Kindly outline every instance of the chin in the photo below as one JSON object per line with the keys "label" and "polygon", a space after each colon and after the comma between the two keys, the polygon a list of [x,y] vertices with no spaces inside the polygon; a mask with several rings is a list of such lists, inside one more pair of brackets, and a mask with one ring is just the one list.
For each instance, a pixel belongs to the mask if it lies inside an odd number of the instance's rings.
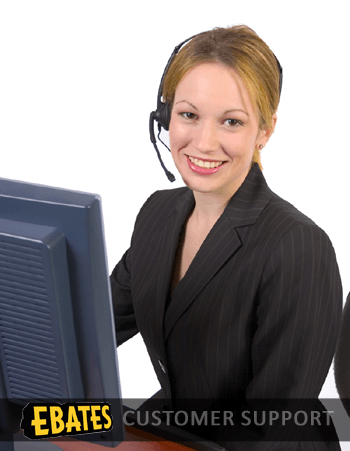
{"label": "chin", "polygon": [[191,180],[191,177],[182,176],[182,179],[186,186],[193,191],[194,191],[202,193],[212,193],[221,188],[217,186],[216,185],[216,184],[209,182],[211,181],[201,180]]}

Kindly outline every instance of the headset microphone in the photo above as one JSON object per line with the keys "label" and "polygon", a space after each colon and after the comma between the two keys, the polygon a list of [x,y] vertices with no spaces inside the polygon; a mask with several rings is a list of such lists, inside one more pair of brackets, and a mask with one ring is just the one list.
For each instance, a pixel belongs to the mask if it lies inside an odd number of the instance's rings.
{"label": "headset microphone", "polygon": [[[150,115],[149,127],[150,135],[151,142],[153,143],[155,149],[160,163],[169,181],[171,182],[175,181],[175,176],[169,171],[167,169],[164,164],[160,155],[159,149],[158,149],[155,136],[154,133],[154,120],[159,120],[155,118],[157,117],[156,116],[157,110],[156,112],[152,112]],[[160,131],[161,125],[159,121],[158,125],[159,133]]]}
{"label": "headset microphone", "polygon": [[[179,44],[175,48],[171,55],[165,68],[163,73],[158,91],[157,102],[157,107],[156,111],[151,112],[150,116],[149,125],[150,138],[153,145],[156,151],[158,158],[163,169],[166,175],[170,182],[175,181],[175,176],[171,172],[167,170],[163,162],[158,148],[157,143],[154,132],[154,121],[158,121],[158,139],[159,137],[162,126],[167,132],[169,129],[171,115],[171,111],[170,104],[166,102],[162,102],[162,98],[163,84],[166,73],[174,58],[184,44],[191,40],[195,36],[192,36]],[[171,150],[168,148],[169,152]]]}

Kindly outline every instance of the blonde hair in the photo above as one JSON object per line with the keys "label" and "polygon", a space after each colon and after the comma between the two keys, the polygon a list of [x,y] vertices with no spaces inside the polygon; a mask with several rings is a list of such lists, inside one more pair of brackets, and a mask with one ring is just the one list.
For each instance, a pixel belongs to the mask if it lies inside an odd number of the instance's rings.
{"label": "blonde hair", "polygon": [[[176,89],[180,81],[187,72],[199,64],[207,62],[218,62],[236,70],[244,82],[250,95],[252,101],[259,114],[259,126],[261,130],[273,127],[273,115],[276,111],[279,103],[280,75],[278,64],[273,53],[264,41],[250,28],[244,25],[239,25],[226,28],[218,28],[198,34],[181,49],[172,62],[164,78],[162,95],[164,100],[170,104],[172,109]],[[252,162],[257,162],[261,168],[259,149],[255,149]]]}

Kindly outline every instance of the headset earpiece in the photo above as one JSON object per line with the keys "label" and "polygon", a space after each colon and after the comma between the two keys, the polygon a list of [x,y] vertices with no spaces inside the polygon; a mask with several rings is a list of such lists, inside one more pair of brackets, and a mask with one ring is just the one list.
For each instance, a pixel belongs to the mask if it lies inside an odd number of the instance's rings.
{"label": "headset earpiece", "polygon": [[171,115],[170,104],[168,103],[161,102],[160,106],[158,106],[157,110],[153,112],[153,116],[156,121],[167,131],[169,130],[169,127]]}
{"label": "headset earpiece", "polygon": [[175,179],[174,175],[169,171],[166,168],[161,158],[159,150],[157,144],[154,132],[154,121],[156,120],[158,123],[159,132],[161,127],[168,131],[169,129],[171,114],[170,104],[162,101],[163,81],[168,69],[176,55],[184,44],[191,40],[195,36],[192,36],[179,44],[175,48],[171,55],[165,68],[163,73],[158,91],[157,102],[157,109],[150,114],[149,128],[150,136],[151,141],[156,151],[159,161],[169,180],[169,181],[173,182]]}

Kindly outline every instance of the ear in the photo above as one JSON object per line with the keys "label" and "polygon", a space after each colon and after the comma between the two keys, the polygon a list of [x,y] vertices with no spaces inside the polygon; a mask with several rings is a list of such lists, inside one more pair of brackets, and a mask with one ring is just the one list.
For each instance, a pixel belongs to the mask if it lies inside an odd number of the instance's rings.
{"label": "ear", "polygon": [[267,127],[261,130],[260,131],[257,141],[257,146],[258,148],[261,144],[264,148],[272,135],[275,129],[276,124],[277,120],[277,116],[275,112],[272,117],[272,124],[271,128],[267,128]]}

